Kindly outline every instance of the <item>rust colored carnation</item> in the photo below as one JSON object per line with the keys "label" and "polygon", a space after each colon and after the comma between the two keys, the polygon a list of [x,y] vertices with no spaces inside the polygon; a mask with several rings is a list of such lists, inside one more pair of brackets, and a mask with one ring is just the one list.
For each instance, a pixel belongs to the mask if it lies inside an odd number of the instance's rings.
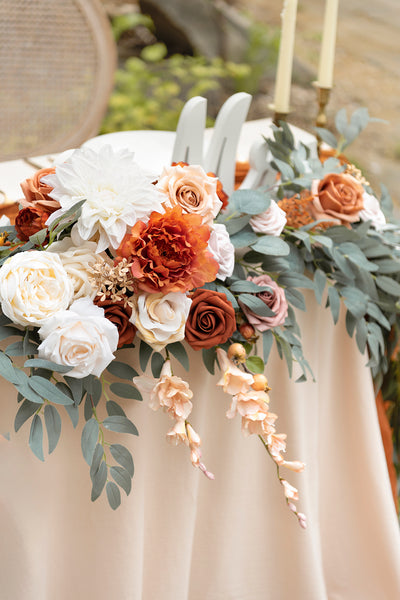
{"label": "rust colored carnation", "polygon": [[43,168],[34,173],[32,177],[25,180],[21,185],[22,190],[25,198],[21,199],[21,203],[25,208],[33,205],[45,211],[50,214],[59,208],[60,208],[59,202],[49,196],[53,188],[49,185],[43,182],[42,178],[48,175],[55,173],[55,168]]}
{"label": "rust colored carnation", "polygon": [[118,328],[119,337],[118,348],[131,343],[135,337],[136,329],[134,325],[130,321],[132,310],[129,305],[124,305],[124,300],[113,300],[109,297],[102,300],[100,296],[96,296],[93,303],[104,309],[104,316],[114,324]]}
{"label": "rust colored carnation", "polygon": [[347,224],[359,221],[359,213],[364,207],[363,197],[364,189],[355,178],[350,175],[342,173],[333,173],[326,175],[321,181],[313,183],[312,190],[314,197],[313,203],[309,206],[314,219],[329,219],[335,224]]}
{"label": "rust colored carnation", "polygon": [[46,228],[45,224],[50,214],[39,207],[31,206],[30,207],[22,208],[17,215],[15,221],[15,228],[17,233],[17,237],[22,241],[28,241],[30,236],[33,235],[41,230]]}
{"label": "rust colored carnation", "polygon": [[203,225],[201,216],[190,214],[183,214],[181,208],[178,206],[167,210],[164,214],[153,212],[147,224],[139,220],[132,229],[130,233],[126,234],[117,252],[117,256],[128,259],[131,264],[131,271],[138,288],[146,292],[161,292],[165,294],[169,292],[184,292],[214,280],[218,271],[219,266],[208,250],[208,242],[210,231],[208,225]]}
{"label": "rust colored carnation", "polygon": [[202,289],[198,289],[191,295],[192,303],[186,324],[185,337],[187,341],[193,349],[197,350],[205,348],[209,348],[223,343],[228,340],[236,329],[236,323],[235,312],[231,302],[227,299],[225,294],[219,292]]}

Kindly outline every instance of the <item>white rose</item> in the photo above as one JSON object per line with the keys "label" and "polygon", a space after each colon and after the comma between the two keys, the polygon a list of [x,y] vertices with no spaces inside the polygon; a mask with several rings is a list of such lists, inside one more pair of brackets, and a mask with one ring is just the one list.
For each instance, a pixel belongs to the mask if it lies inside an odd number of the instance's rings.
{"label": "white rose", "polygon": [[374,196],[364,191],[363,198],[363,202],[364,208],[359,212],[359,216],[362,221],[372,221],[371,226],[378,230],[382,229],[382,227],[386,225],[386,219],[380,207],[378,199]]}
{"label": "white rose", "polygon": [[104,262],[104,258],[101,254],[96,254],[97,245],[95,242],[87,241],[78,246],[73,244],[71,238],[64,238],[62,241],[53,243],[47,251],[54,252],[59,256],[66,271],[73,284],[74,292],[74,300],[87,296],[93,299],[96,294],[96,291],[89,281],[89,268],[103,260]]}
{"label": "white rose", "polygon": [[224,224],[214,224],[211,229],[211,231],[208,246],[209,250],[219,265],[219,269],[217,276],[219,279],[224,280],[232,275],[234,269],[235,259],[235,249],[230,240],[229,234]]}
{"label": "white rose", "polygon": [[6,227],[11,226],[11,224],[10,220],[6,215],[2,215],[0,218],[0,227]]}
{"label": "white rose", "polygon": [[185,326],[192,300],[184,294],[179,292],[171,292],[164,295],[160,293],[149,294],[143,293],[133,297],[134,306],[130,320],[137,328],[139,337],[152,347],[154,350],[159,351],[167,345],[184,339],[185,333]]}
{"label": "white rose", "polygon": [[82,298],[75,301],[68,310],[60,312],[42,326],[39,330],[39,336],[43,340],[38,349],[39,357],[63,365],[73,367],[68,376],[82,378],[91,374],[99,376],[111,361],[115,358],[113,353],[117,348],[119,336],[117,327],[104,316],[104,310],[93,304],[89,298]]}
{"label": "white rose", "polygon": [[164,169],[156,186],[157,189],[167,195],[168,200],[165,204],[172,206],[180,206],[184,213],[196,214],[202,217],[202,223],[210,225],[222,207],[222,203],[217,194],[217,178],[209,176],[200,165],[182,165],[178,164]]}
{"label": "white rose", "polygon": [[285,211],[282,210],[275,201],[271,200],[271,203],[268,209],[262,213],[252,217],[249,222],[252,228],[255,232],[278,237],[281,233],[287,221]]}
{"label": "white rose", "polygon": [[0,300],[3,313],[15,323],[24,326],[38,326],[43,324],[51,317],[61,311],[67,309],[73,298],[73,286],[58,256],[47,251],[27,251],[15,255],[6,260],[0,270]]}

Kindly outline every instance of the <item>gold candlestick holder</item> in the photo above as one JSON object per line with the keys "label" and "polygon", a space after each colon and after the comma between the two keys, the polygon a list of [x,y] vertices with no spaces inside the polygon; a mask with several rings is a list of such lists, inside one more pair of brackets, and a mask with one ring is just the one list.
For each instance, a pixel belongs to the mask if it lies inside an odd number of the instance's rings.
{"label": "gold candlestick holder", "polygon": [[275,106],[273,104],[269,104],[269,108],[273,111],[274,115],[273,118],[273,122],[275,126],[279,127],[279,123],[280,121],[284,121],[286,122],[290,113],[289,111],[287,112],[280,112],[275,110]]}
{"label": "gold candlestick holder", "polygon": [[328,104],[330,98],[331,88],[321,87],[316,81],[314,84],[317,90],[318,112],[316,120],[316,126],[324,128],[327,123],[326,108]]}

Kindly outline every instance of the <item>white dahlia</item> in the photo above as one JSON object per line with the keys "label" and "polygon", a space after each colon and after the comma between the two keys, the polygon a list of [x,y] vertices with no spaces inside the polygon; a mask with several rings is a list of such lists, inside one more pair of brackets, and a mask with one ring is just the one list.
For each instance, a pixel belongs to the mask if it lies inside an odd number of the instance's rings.
{"label": "white dahlia", "polygon": [[88,148],[78,149],[63,163],[56,166],[56,173],[47,176],[42,180],[53,187],[51,196],[59,202],[61,207],[48,218],[47,225],[51,225],[53,221],[66,212],[79,201],[86,200],[82,207],[81,214],[76,224],[77,232],[83,240],[96,240],[98,253],[109,247],[118,248],[128,228],[140,220],[147,222],[150,213],[155,210],[163,213],[161,203],[164,197],[152,184],[154,177],[134,162],[134,154],[126,150],[113,150],[111,146],[104,146],[98,152]]}

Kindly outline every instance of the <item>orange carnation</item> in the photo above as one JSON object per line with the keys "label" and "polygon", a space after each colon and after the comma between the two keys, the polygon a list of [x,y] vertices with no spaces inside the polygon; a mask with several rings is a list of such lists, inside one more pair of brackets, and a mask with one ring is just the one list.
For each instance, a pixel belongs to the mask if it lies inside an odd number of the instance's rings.
{"label": "orange carnation", "polygon": [[185,292],[193,288],[200,287],[206,282],[213,281],[216,277],[219,266],[208,250],[208,240],[211,232],[207,225],[202,225],[202,217],[194,214],[183,214],[180,206],[175,206],[163,214],[153,211],[147,224],[139,220],[132,229],[130,233],[126,234],[117,252],[117,256],[128,259],[131,264],[131,272],[136,281],[138,288],[146,292],[161,292],[165,294],[171,292]]}

